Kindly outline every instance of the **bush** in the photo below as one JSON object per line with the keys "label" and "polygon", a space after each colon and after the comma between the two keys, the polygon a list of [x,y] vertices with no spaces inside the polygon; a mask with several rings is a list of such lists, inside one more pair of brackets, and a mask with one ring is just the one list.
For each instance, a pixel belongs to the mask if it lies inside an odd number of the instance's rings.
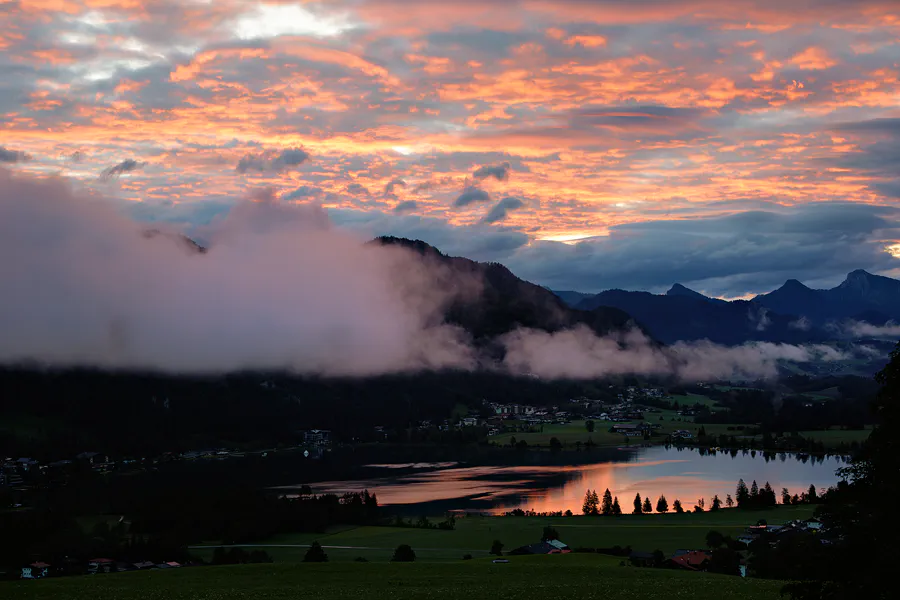
{"label": "bush", "polygon": [[354,559],[355,562],[370,562],[365,557],[359,556]]}
{"label": "bush", "polygon": [[471,554],[466,554],[461,558],[464,560],[470,560],[473,558]]}
{"label": "bush", "polygon": [[392,562],[411,562],[415,561],[416,557],[415,553],[411,547],[405,543],[397,547],[392,558]]}
{"label": "bush", "polygon": [[317,541],[314,541],[307,552],[302,562],[327,562],[328,560],[327,555]]}

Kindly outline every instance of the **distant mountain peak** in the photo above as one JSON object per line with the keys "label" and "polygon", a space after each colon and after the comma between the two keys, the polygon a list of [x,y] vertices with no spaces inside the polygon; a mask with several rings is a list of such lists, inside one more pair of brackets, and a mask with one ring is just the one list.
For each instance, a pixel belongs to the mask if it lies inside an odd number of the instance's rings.
{"label": "distant mountain peak", "polygon": [[688,292],[692,294],[696,294],[697,292],[679,283],[675,283],[666,293],[666,295],[671,295],[680,294],[686,292]]}
{"label": "distant mountain peak", "polygon": [[694,298],[708,302],[717,303],[724,302],[724,301],[706,296],[679,283],[675,283],[666,293],[666,296],[680,296]]}
{"label": "distant mountain peak", "polygon": [[849,273],[839,287],[846,287],[864,284],[877,278],[877,277],[866,271],[861,269],[857,269]]}
{"label": "distant mountain peak", "polygon": [[806,290],[812,290],[810,288],[798,280],[796,279],[788,279],[782,286],[780,289],[785,290],[799,289]]}

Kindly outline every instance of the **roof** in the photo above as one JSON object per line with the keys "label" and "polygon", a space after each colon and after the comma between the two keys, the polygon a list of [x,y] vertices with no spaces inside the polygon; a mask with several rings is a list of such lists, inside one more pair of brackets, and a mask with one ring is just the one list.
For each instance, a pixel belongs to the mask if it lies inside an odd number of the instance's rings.
{"label": "roof", "polygon": [[510,552],[510,554],[516,555],[517,554],[541,554],[560,553],[560,549],[546,542],[542,542],[534,544],[520,547]]}
{"label": "roof", "polygon": [[111,563],[116,562],[111,559],[105,558],[92,558],[94,559],[89,559],[89,563]]}
{"label": "roof", "polygon": [[669,559],[673,563],[677,564],[679,566],[693,570],[698,570],[703,564],[709,560],[709,555],[704,551],[691,551],[684,554],[676,555]]}
{"label": "roof", "polygon": [[40,561],[32,563],[29,566],[36,568],[48,568],[52,565]]}
{"label": "roof", "polygon": [[548,540],[547,543],[555,548],[561,550],[570,548],[567,545],[559,540]]}

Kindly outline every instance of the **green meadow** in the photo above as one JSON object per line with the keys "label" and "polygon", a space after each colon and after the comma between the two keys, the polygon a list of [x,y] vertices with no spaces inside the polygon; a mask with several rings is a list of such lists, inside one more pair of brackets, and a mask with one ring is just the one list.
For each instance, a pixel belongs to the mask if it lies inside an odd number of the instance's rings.
{"label": "green meadow", "polygon": [[[351,528],[341,527],[322,534],[280,535],[247,547],[265,549],[277,562],[300,562],[306,552],[305,546],[317,541],[324,546],[332,562],[351,561],[360,556],[374,562],[388,561],[399,544],[409,544],[422,559],[433,561],[456,561],[466,554],[476,557],[487,557],[493,540],[498,539],[504,544],[505,551],[539,541],[544,527],[551,526],[557,529],[561,540],[571,547],[596,547],[631,546],[633,550],[646,551],[660,550],[668,554],[679,548],[704,548],[706,532],[713,530],[735,537],[761,518],[774,524],[793,519],[805,519],[813,514],[814,507],[809,505],[756,511],[725,509],[715,512],[677,514],[624,515],[617,517],[466,517],[457,520],[455,531],[369,526]],[[212,556],[212,548],[194,548],[192,553],[207,560]]]}
{"label": "green meadow", "polygon": [[768,599],[777,597],[782,582],[620,565],[619,559],[593,554],[510,557],[508,564],[494,564],[488,558],[450,562],[430,562],[423,556],[413,563],[376,563],[270,564],[190,568],[0,583],[0,596],[6,600],[214,600],[295,600],[299,599],[344,600],[375,599],[408,600],[489,598],[493,600],[545,600],[549,598],[613,598],[623,600],[668,600],[672,598],[689,598],[693,600]]}

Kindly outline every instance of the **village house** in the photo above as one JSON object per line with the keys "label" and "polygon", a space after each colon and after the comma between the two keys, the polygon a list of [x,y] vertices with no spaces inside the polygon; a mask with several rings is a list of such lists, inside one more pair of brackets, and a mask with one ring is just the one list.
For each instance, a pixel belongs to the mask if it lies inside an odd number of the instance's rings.
{"label": "village house", "polygon": [[711,558],[710,552],[699,550],[694,550],[679,554],[677,553],[670,558],[663,562],[663,566],[670,568],[693,571],[705,571]]}
{"label": "village house", "polygon": [[549,540],[533,544],[520,547],[513,550],[508,553],[510,555],[530,555],[553,554],[561,554],[570,552],[569,546],[558,540]]}
{"label": "village house", "polygon": [[22,566],[20,578],[23,579],[40,579],[49,576],[50,565],[46,563],[38,561],[24,567]]}
{"label": "village house", "polygon": [[305,431],[303,436],[304,444],[315,446],[326,446],[331,444],[331,431],[327,430],[313,429],[314,430]]}
{"label": "village house", "polygon": [[91,574],[108,573],[112,572],[115,562],[114,560],[106,558],[95,558],[88,561],[88,573]]}

